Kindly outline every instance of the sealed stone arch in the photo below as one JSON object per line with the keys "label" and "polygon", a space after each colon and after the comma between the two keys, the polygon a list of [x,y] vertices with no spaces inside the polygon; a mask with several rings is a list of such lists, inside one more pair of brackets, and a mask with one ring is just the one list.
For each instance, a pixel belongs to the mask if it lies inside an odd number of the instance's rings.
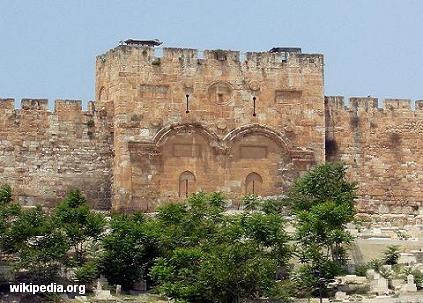
{"label": "sealed stone arch", "polygon": [[224,148],[220,139],[215,133],[197,122],[191,124],[182,124],[170,125],[160,130],[154,138],[155,145],[160,154],[160,168],[158,172],[159,186],[162,196],[170,198],[182,198],[193,192],[200,191],[214,191],[216,187],[220,186],[218,155],[221,155]]}
{"label": "sealed stone arch", "polygon": [[286,167],[294,167],[287,165],[293,162],[290,153],[291,145],[285,135],[269,127],[257,124],[251,124],[233,130],[224,137],[223,141],[228,150],[226,173],[228,177],[227,183],[230,187],[230,191],[239,195],[250,194],[255,194],[264,196],[281,194],[286,186],[282,186],[286,180],[282,169]]}
{"label": "sealed stone arch", "polygon": [[261,193],[263,181],[262,177],[258,174],[254,172],[253,172],[249,174],[248,174],[245,180],[245,194],[250,195],[260,195]]}
{"label": "sealed stone arch", "polygon": [[192,172],[188,171],[185,171],[179,175],[179,185],[178,187],[179,197],[188,197],[190,193],[195,193],[195,176]]}

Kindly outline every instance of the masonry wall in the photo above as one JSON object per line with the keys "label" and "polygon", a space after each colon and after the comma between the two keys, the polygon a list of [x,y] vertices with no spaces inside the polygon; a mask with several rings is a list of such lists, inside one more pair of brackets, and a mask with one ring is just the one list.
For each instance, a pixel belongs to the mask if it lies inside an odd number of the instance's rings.
{"label": "masonry wall", "polygon": [[344,103],[344,97],[326,97],[326,156],[328,160],[342,160],[349,166],[349,173],[351,178],[358,181],[359,197],[358,201],[360,210],[369,213],[417,213],[423,206],[423,101],[416,101],[416,110],[411,110],[411,101],[403,99],[385,99],[383,108],[378,108],[378,100],[374,98],[350,98],[348,108]]}
{"label": "masonry wall", "polygon": [[[184,199],[186,194],[197,191],[224,191],[233,201],[250,192],[262,195],[281,194],[291,186],[294,179],[317,163],[340,160],[347,164],[349,177],[358,181],[360,210],[369,213],[417,213],[423,208],[423,101],[416,102],[416,110],[410,109],[410,100],[386,99],[383,108],[378,108],[378,100],[374,98],[351,98],[347,107],[342,97],[323,97],[323,56],[318,54],[303,54],[296,51],[276,53],[263,52],[242,54],[236,51],[210,50],[202,52],[192,49],[164,48],[162,56],[156,56],[154,47],[119,46],[96,58],[96,103],[90,103],[88,111],[82,111],[80,101],[57,100],[53,112],[48,110],[47,99],[23,99],[20,109],[14,109],[14,99],[0,99],[0,183],[8,183],[13,186],[16,198],[23,204],[53,206],[71,189],[78,188],[83,191],[94,208],[103,209],[151,211],[161,203]],[[253,96],[257,102],[254,110]]]}
{"label": "masonry wall", "polygon": [[[165,48],[161,57],[155,56],[153,47],[120,46],[97,58],[96,88],[98,108],[104,109],[109,120],[113,124],[115,156],[113,166],[113,199],[115,209],[153,209],[157,203],[181,198],[180,188],[185,186],[180,181],[191,173],[190,190],[220,190],[240,196],[248,190],[247,175],[255,172],[269,188],[262,187],[262,194],[274,194],[283,192],[297,175],[315,163],[324,161],[323,56],[297,53],[246,53],[242,59],[239,51],[210,50],[203,53],[193,49],[181,49]],[[189,113],[186,113],[186,95],[189,95]],[[256,96],[256,116],[253,115],[253,100]]]}
{"label": "masonry wall", "polygon": [[63,100],[56,100],[54,113],[48,110],[48,101],[44,99],[23,99],[21,103],[21,109],[15,109],[14,99],[0,99],[0,184],[7,183],[13,187],[15,198],[24,205],[32,205],[39,204],[49,207],[53,206],[71,189],[81,189],[94,209],[107,209],[111,207],[111,186],[112,178],[111,171],[112,149],[109,128],[105,117],[95,111],[93,102],[87,112],[82,112],[81,101]]}

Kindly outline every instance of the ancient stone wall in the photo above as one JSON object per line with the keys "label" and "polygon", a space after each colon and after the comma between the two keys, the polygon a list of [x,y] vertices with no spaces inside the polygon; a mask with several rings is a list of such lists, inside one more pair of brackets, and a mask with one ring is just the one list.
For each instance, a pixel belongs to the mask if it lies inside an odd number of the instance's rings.
{"label": "ancient stone wall", "polygon": [[405,213],[410,214],[417,213],[423,206],[423,101],[416,101],[415,111],[411,109],[411,101],[403,99],[386,99],[382,108],[378,108],[378,98],[349,98],[349,105],[345,106],[343,97],[326,97],[326,158],[331,161],[336,160],[344,161],[349,167],[349,173],[352,179],[358,181],[359,197],[358,201],[360,210],[369,213]]}
{"label": "ancient stone wall", "polygon": [[323,56],[318,54],[303,54],[296,49],[276,52],[242,53],[235,51],[165,48],[161,50],[149,47],[121,45],[96,58],[96,102],[90,103],[88,111],[82,111],[80,101],[57,100],[53,112],[48,111],[47,100],[23,99],[21,109],[15,109],[13,99],[0,99],[0,183],[12,184],[17,199],[23,204],[53,206],[70,188],[81,188],[96,209],[153,210],[159,203],[183,199],[190,193],[198,191],[223,191],[234,201],[246,194],[271,195],[284,193],[296,177],[316,163],[340,160],[348,165],[350,178],[358,181],[360,210],[371,213],[415,213],[423,209],[423,135],[423,101],[416,102],[416,110],[411,109],[409,100],[386,99],[383,108],[378,108],[378,100],[374,98],[351,98],[347,108],[342,97],[323,97]]}
{"label": "ancient stone wall", "polygon": [[192,49],[165,48],[159,57],[153,48],[122,45],[97,58],[96,88],[97,107],[105,111],[108,121],[112,124],[115,156],[113,166],[113,200],[115,209],[154,209],[155,203],[182,198],[190,192],[202,190],[221,190],[237,197],[253,191],[264,195],[282,193],[297,175],[315,163],[324,161],[324,136],[325,132],[323,92],[323,56],[289,52],[273,53],[267,52],[242,54],[236,51],[211,50],[202,52]]}
{"label": "ancient stone wall", "polygon": [[24,205],[31,205],[40,204],[44,206],[53,206],[65,195],[68,190],[77,188],[82,190],[87,197],[92,207],[99,209],[107,209],[111,207],[111,184],[112,180],[111,171],[112,151],[111,138],[106,118],[101,113],[94,110],[94,104],[90,103],[88,112],[82,112],[81,101],[67,100],[56,100],[54,112],[48,111],[48,101],[44,99],[23,99],[21,103],[21,109],[15,109],[14,99],[0,99],[0,184],[7,183],[13,187],[15,198]]}

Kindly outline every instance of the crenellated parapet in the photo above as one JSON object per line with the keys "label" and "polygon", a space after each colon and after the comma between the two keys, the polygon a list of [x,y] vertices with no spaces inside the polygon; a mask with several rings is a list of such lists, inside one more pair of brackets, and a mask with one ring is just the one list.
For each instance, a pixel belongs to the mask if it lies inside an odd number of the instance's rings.
{"label": "crenellated parapet", "polygon": [[4,98],[0,100],[0,133],[12,135],[14,131],[25,134],[35,133],[58,133],[55,129],[72,130],[68,135],[88,138],[92,141],[96,136],[103,138],[109,136],[111,126],[106,120],[101,110],[97,111],[94,102],[89,102],[87,111],[82,109],[82,100],[75,100],[59,99],[54,102],[54,109],[50,111],[48,99],[33,99],[25,98],[21,100],[20,108],[15,108],[15,99],[11,98]]}
{"label": "crenellated parapet", "polygon": [[374,111],[383,112],[418,112],[423,110],[423,100],[415,100],[415,109],[412,108],[412,100],[408,99],[401,99],[385,98],[382,102],[382,106],[379,106],[379,99],[372,97],[350,97],[348,103],[345,102],[345,98],[342,96],[325,96],[325,104],[330,108],[338,110],[365,112],[370,112]]}
{"label": "crenellated parapet", "polygon": [[110,61],[114,61],[116,65],[120,65],[116,62],[136,62],[140,65],[144,66],[149,65],[156,68],[172,65],[176,63],[183,68],[196,67],[199,71],[202,65],[213,65],[217,63],[223,66],[236,66],[239,68],[252,68],[256,67],[279,68],[283,68],[288,66],[295,67],[311,67],[319,69],[323,67],[323,55],[319,54],[304,54],[296,49],[289,49],[272,52],[244,52],[229,50],[202,50],[186,48],[158,48],[122,45],[108,51],[102,55],[97,56],[97,68],[109,64]]}
{"label": "crenellated parapet", "polygon": [[54,101],[54,110],[52,111],[50,110],[48,105],[49,103],[48,99],[33,99],[25,98],[21,100],[20,104],[20,108],[15,108],[15,99],[11,98],[0,98],[0,113],[10,112],[12,111],[17,114],[24,112],[28,114],[28,113],[35,112],[33,113],[45,112],[51,115],[56,115],[59,113],[66,112],[71,114],[75,116],[81,116],[94,115],[95,111],[94,102],[89,102],[88,110],[83,110],[81,100],[65,100],[59,99]]}
{"label": "crenellated parapet", "polygon": [[56,100],[54,110],[50,111],[47,99],[22,99],[20,108],[15,109],[15,99],[0,99],[0,184],[8,182],[14,189],[15,199],[24,205],[42,204],[44,206],[51,206],[58,202],[70,189],[79,188],[84,192],[93,207],[105,209],[110,208],[111,202],[110,184],[111,180],[111,168],[112,140],[109,126],[101,115],[96,111],[93,103],[89,104],[88,110],[83,110],[81,100]]}

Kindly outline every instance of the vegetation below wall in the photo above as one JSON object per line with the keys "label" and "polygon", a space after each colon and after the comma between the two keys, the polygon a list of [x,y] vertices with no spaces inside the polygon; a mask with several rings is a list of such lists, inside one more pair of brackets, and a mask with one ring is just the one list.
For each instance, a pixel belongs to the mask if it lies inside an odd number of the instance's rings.
{"label": "vegetation below wall", "polygon": [[[276,200],[261,200],[253,196],[244,197],[244,212],[229,215],[225,210],[225,199],[221,193],[196,193],[182,203],[163,206],[154,215],[138,214],[113,214],[110,218],[89,209],[87,201],[79,191],[73,191],[49,214],[40,207],[25,210],[12,200],[12,189],[6,185],[0,189],[0,257],[15,268],[15,278],[17,282],[51,283],[83,283],[91,287],[100,275],[104,275],[111,285],[121,284],[124,291],[129,291],[140,281],[144,280],[152,291],[172,298],[179,302],[242,302],[248,299],[272,298],[287,302],[290,298],[316,295],[317,286],[326,283],[336,275],[345,272],[346,253],[352,237],[345,229],[346,223],[351,222],[355,213],[355,185],[345,181],[345,168],[340,164],[327,164],[318,166],[296,181],[290,192],[283,198]],[[287,235],[282,212],[295,215],[296,231],[294,235]],[[293,267],[294,260],[300,261],[300,265]]]}

